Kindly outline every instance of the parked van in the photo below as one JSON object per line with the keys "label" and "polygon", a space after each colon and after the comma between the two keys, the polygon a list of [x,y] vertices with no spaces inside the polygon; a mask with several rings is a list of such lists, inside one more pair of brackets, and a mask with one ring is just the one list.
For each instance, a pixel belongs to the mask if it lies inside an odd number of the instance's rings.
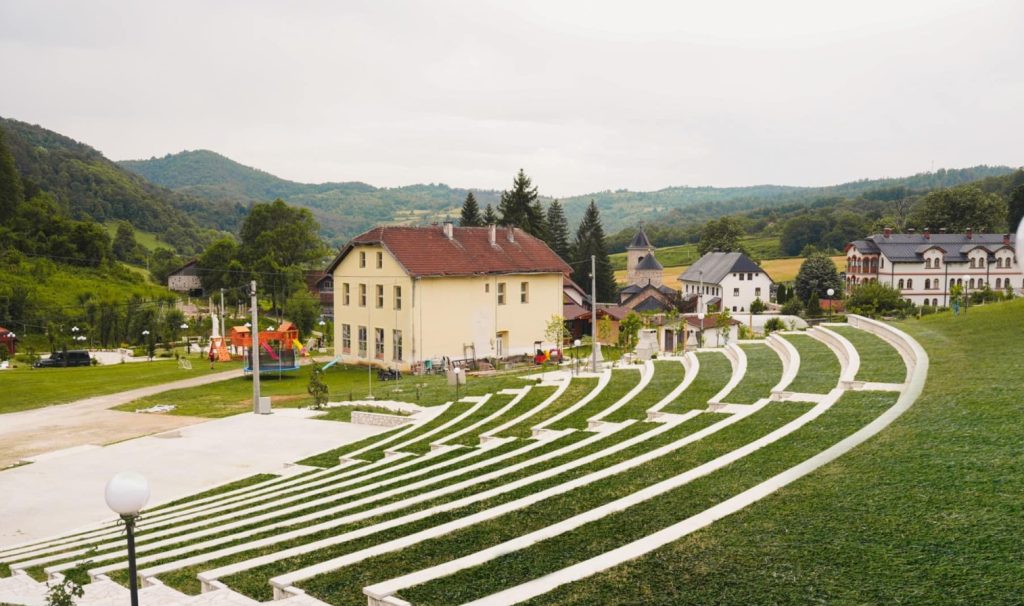
{"label": "parked van", "polygon": [[83,350],[73,350],[65,352],[53,352],[48,359],[37,361],[34,365],[35,368],[87,366],[92,365],[92,360],[87,351]]}

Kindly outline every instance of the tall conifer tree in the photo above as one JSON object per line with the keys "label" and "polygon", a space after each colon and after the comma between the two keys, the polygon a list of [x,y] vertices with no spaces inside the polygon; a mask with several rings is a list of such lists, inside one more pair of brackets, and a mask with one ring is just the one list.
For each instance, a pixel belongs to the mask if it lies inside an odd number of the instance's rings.
{"label": "tall conifer tree", "polygon": [[616,303],[618,287],[615,281],[614,273],[607,250],[598,208],[592,199],[577,229],[573,250],[573,280],[589,292],[591,261],[591,255],[596,256],[596,292],[598,301],[604,303]]}
{"label": "tall conifer tree", "polygon": [[489,203],[485,209],[482,220],[485,225],[491,225],[496,224],[499,222],[498,218],[491,205]]}
{"label": "tall conifer tree", "polygon": [[461,210],[460,226],[465,227],[477,227],[483,225],[483,219],[481,216],[478,204],[473,193],[469,191]]}
{"label": "tall conifer tree", "polygon": [[518,227],[532,235],[543,238],[544,232],[544,213],[539,201],[537,187],[533,186],[530,178],[526,176],[524,170],[520,169],[515,178],[512,189],[502,193],[498,209],[500,216],[500,224]]}
{"label": "tall conifer tree", "polygon": [[550,248],[564,260],[570,261],[571,257],[570,230],[563,209],[558,200],[554,200],[549,206],[547,210],[547,236],[546,241]]}

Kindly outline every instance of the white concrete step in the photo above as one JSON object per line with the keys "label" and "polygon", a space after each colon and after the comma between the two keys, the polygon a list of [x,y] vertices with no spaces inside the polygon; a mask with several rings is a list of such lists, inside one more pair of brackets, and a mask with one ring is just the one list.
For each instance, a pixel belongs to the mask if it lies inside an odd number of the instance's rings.
{"label": "white concrete step", "polygon": [[21,606],[44,606],[47,587],[44,583],[39,583],[26,574],[20,572],[16,572],[10,577],[0,579],[0,604],[9,604]]}

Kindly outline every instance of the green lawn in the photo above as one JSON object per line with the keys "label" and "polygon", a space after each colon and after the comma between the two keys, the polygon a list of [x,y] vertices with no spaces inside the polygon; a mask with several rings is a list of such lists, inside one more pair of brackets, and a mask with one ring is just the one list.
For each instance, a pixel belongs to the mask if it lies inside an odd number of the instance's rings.
{"label": "green lawn", "polygon": [[810,336],[799,334],[787,334],[782,337],[789,341],[797,350],[800,356],[800,364],[796,377],[786,390],[791,392],[802,393],[825,394],[837,387],[841,369],[839,360],[835,353],[824,343]]}
{"label": "green lawn", "polygon": [[[14,412],[74,401],[79,399],[108,394],[169,382],[203,376],[210,374],[209,369],[198,363],[190,370],[181,370],[175,360],[158,360],[151,362],[140,362],[91,367],[34,369],[24,366],[0,372],[0,393],[5,394],[0,400],[0,413]],[[218,366],[221,371],[240,367],[238,363],[225,363]],[[133,405],[128,410],[133,410],[138,407]]]}
{"label": "green lawn", "polygon": [[717,352],[701,352],[696,354],[699,361],[699,368],[696,376],[690,385],[672,402],[661,410],[665,413],[679,413],[694,409],[705,409],[708,405],[708,400],[725,387],[732,375],[732,366],[730,361],[724,354]]}
{"label": "green lawn", "polygon": [[619,400],[639,383],[641,374],[637,369],[615,369],[611,371],[611,379],[596,397],[579,409],[557,421],[548,428],[553,429],[566,429],[570,428],[583,429],[587,427],[587,419],[598,414]]}
{"label": "green lawn", "polygon": [[[1024,526],[1021,522],[1024,486],[1020,452],[1024,439],[1024,404],[1019,387],[1024,379],[1019,349],[1024,340],[1024,299],[975,308],[966,318],[942,314],[896,323],[926,348],[931,364],[925,391],[913,407],[880,434],[844,456],[756,504],[646,556],[547,594],[530,604],[635,604],[639,595],[647,605],[788,604],[1017,605],[1024,594]],[[1009,363],[978,363],[984,359]]]}
{"label": "green lawn", "polygon": [[[324,379],[329,388],[330,401],[338,401],[366,398],[371,387],[375,398],[410,402],[426,406],[438,405],[456,399],[455,387],[449,387],[444,376],[407,376],[399,381],[382,382],[377,380],[375,370],[368,373],[365,367],[344,367],[335,365],[325,372]],[[250,377],[243,377],[216,384],[167,392],[135,401],[117,408],[130,411],[159,404],[173,404],[177,407],[171,414],[218,418],[252,410],[252,381]],[[313,401],[306,391],[311,370],[307,365],[296,371],[279,376],[263,375],[261,382],[261,394],[272,398],[272,406],[292,407],[309,406]],[[517,374],[483,377],[470,376],[466,385],[461,388],[460,395],[480,395],[506,388],[521,387],[529,383]]]}
{"label": "green lawn", "polygon": [[782,361],[778,354],[765,344],[746,344],[741,346],[747,358],[747,369],[740,382],[723,400],[728,403],[745,404],[751,404],[762,398],[768,398],[771,394],[771,388],[777,385],[782,375]]}
{"label": "green lawn", "polygon": [[530,438],[532,427],[540,424],[576,403],[592,391],[598,383],[598,378],[584,378],[574,377],[560,397],[540,411],[514,426],[503,431],[498,435],[505,437]]}
{"label": "green lawn", "polygon": [[860,355],[860,366],[855,379],[864,381],[902,383],[906,380],[906,366],[902,358],[893,346],[874,334],[849,326],[833,326],[828,329],[833,330],[849,340],[857,350]]}
{"label": "green lawn", "polygon": [[659,360],[653,362],[654,368],[654,374],[647,386],[629,402],[604,419],[605,421],[620,422],[629,419],[646,420],[646,410],[664,398],[684,380],[685,370],[682,364],[677,361]]}

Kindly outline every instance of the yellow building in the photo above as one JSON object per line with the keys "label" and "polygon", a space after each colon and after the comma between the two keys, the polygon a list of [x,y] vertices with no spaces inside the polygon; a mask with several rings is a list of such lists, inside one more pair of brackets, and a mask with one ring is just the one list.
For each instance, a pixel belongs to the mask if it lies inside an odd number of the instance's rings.
{"label": "yellow building", "polygon": [[476,359],[534,353],[535,345],[554,346],[544,338],[551,317],[562,314],[563,278],[571,272],[569,266],[543,242],[519,229],[500,227],[456,227],[447,222],[439,227],[378,227],[359,235],[343,247],[326,271],[334,276],[335,348],[344,363],[367,363],[407,370],[415,363],[446,357],[453,360]]}

